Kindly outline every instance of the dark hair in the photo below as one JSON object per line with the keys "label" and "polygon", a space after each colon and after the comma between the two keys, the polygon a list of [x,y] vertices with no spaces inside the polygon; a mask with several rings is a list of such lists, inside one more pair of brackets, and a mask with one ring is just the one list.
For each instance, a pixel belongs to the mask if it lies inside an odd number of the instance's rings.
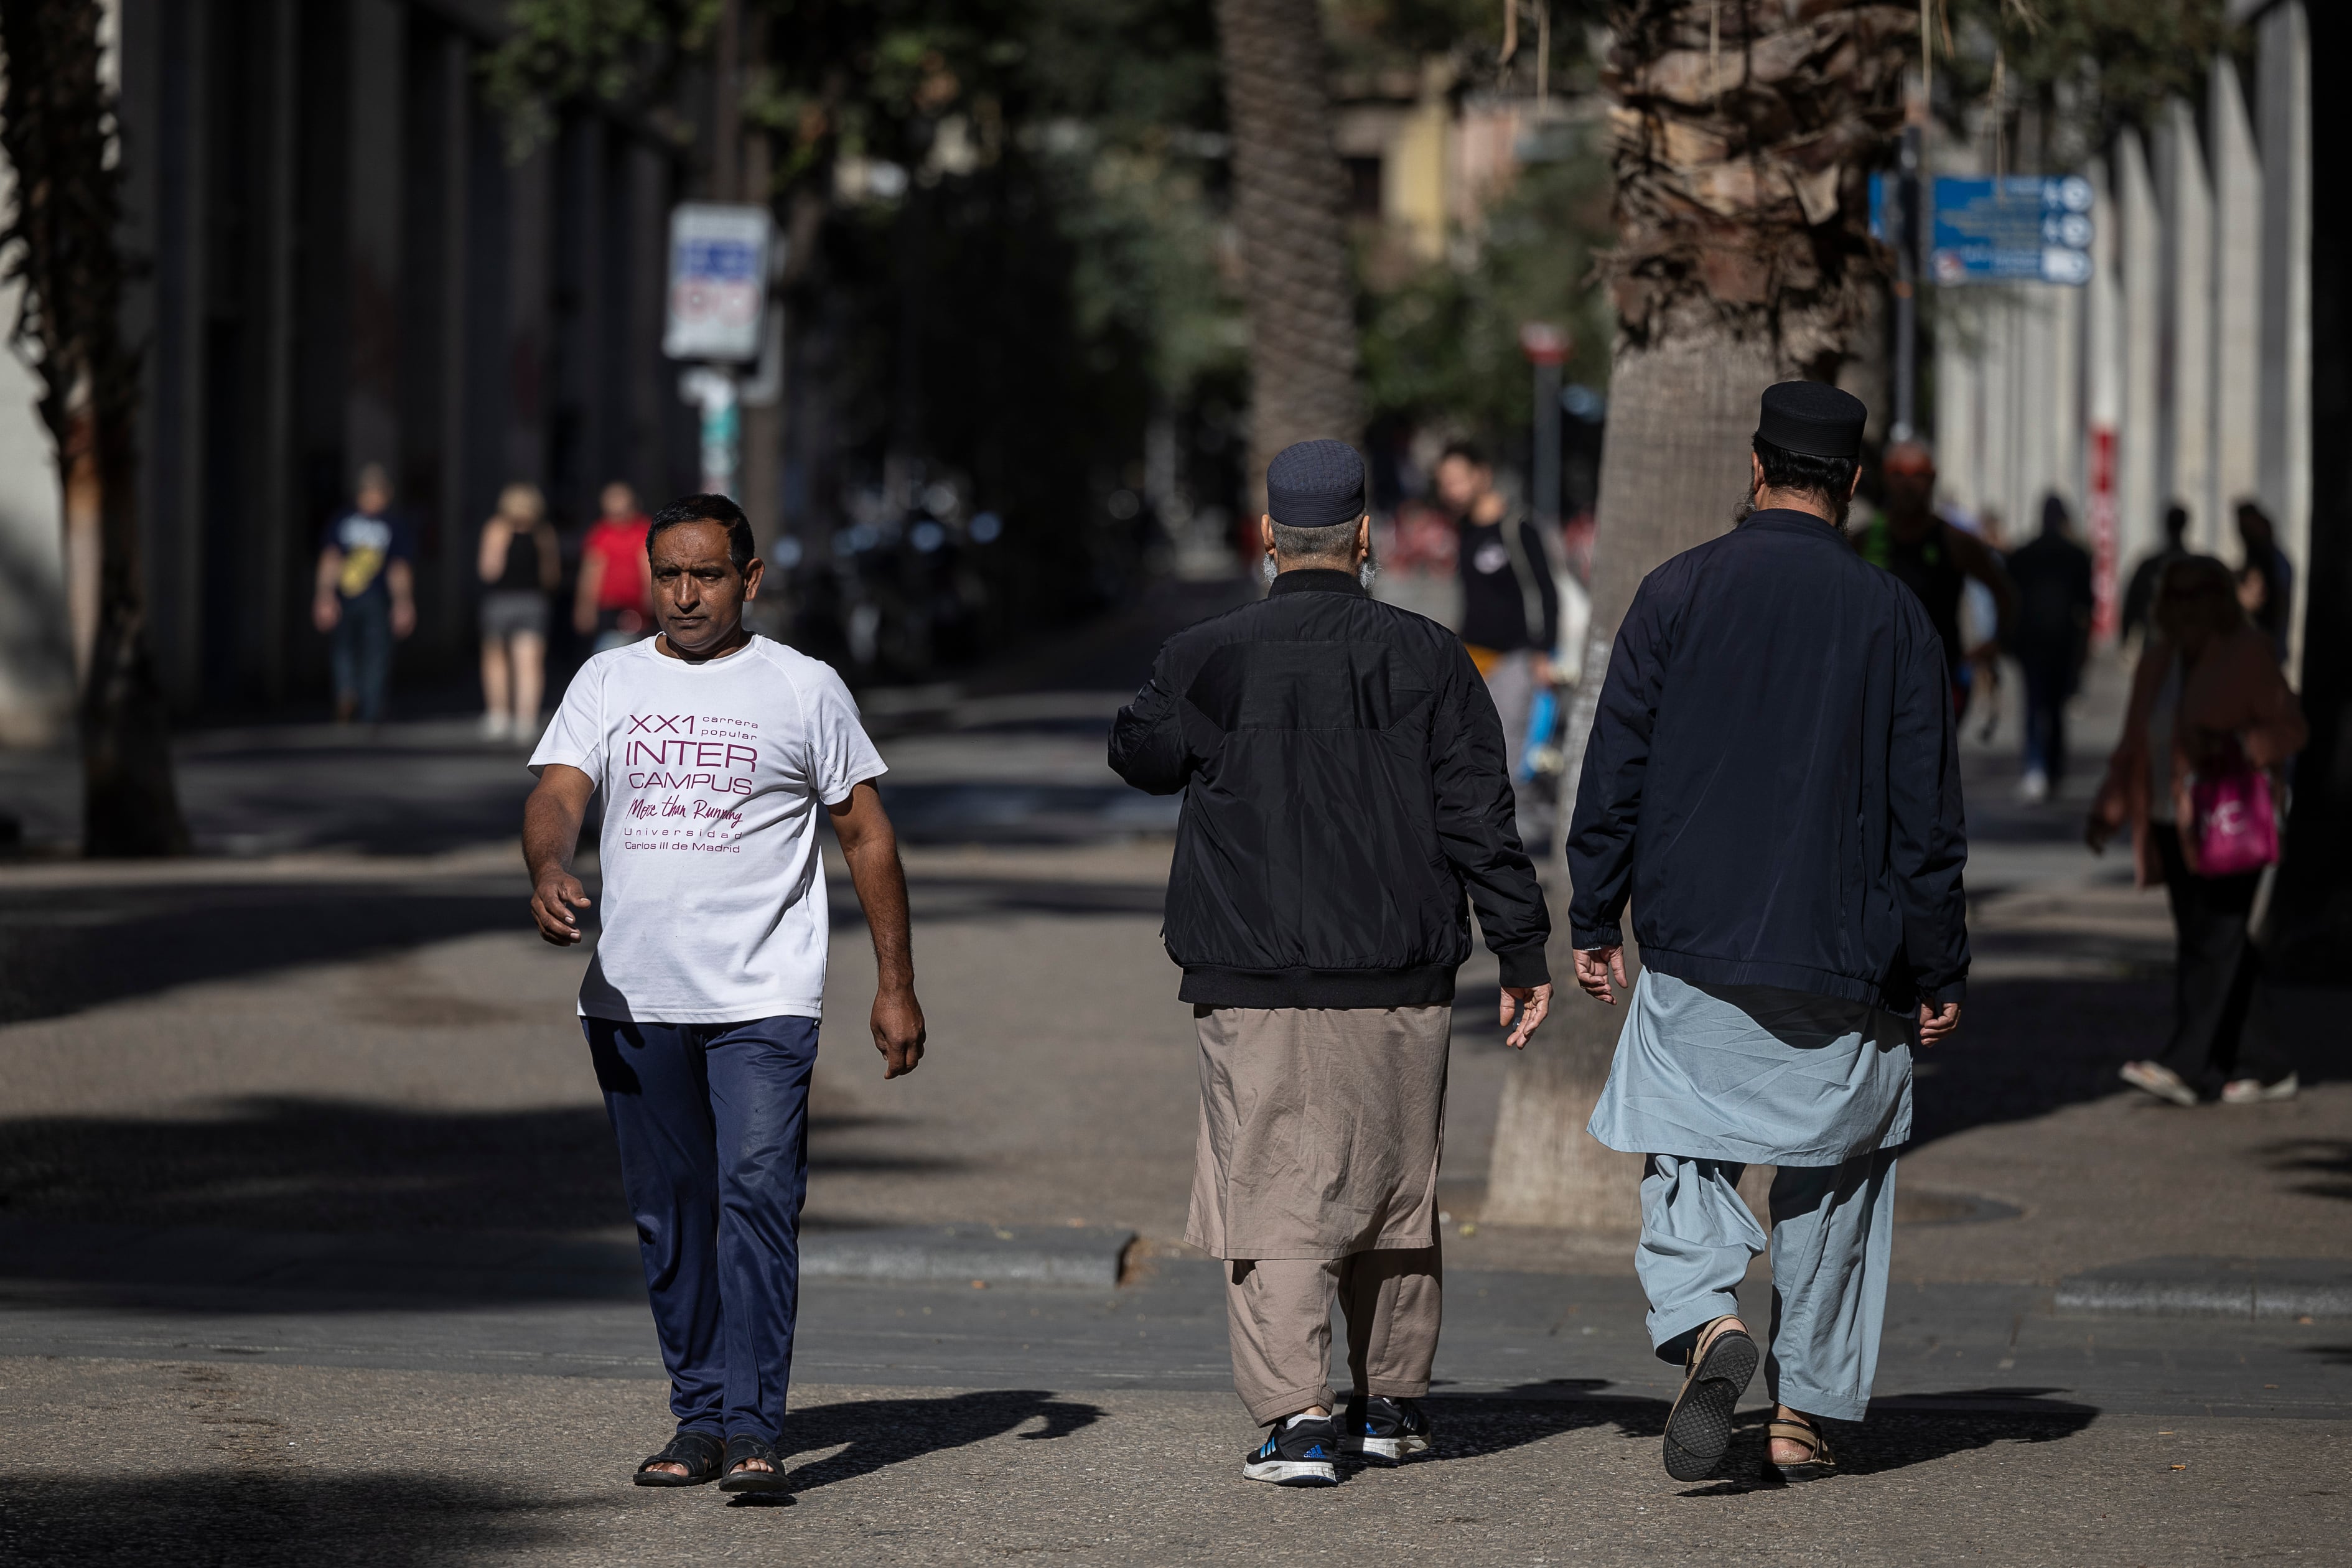
{"label": "dark hair", "polygon": [[1448,459],[1460,458],[1477,468],[1490,468],[1491,462],[1484,448],[1475,442],[1465,439],[1456,439],[1447,443],[1439,458],[1440,464]]}
{"label": "dark hair", "polygon": [[756,555],[755,539],[746,515],[735,501],[723,494],[704,493],[686,496],[667,503],[652,517],[646,538],[646,550],[650,560],[655,541],[665,530],[683,523],[705,521],[719,524],[727,528],[730,561],[740,573]]}
{"label": "dark hair", "polygon": [[2168,536],[2177,542],[2186,535],[2189,526],[2190,519],[2188,510],[2182,505],[2176,503],[2168,507],[2164,516],[2164,528]]}
{"label": "dark hair", "polygon": [[2188,623],[2200,621],[2210,633],[2222,635],[2245,626],[2245,613],[2237,596],[2237,576],[2220,559],[2193,553],[2169,562],[2161,574],[2151,620],[2168,638],[2176,638]]}
{"label": "dark hair", "polygon": [[1828,458],[1791,452],[1759,437],[1753,440],[1752,449],[1762,468],[1765,489],[1815,494],[1832,509],[1834,523],[1843,528],[1860,462],[1857,457]]}

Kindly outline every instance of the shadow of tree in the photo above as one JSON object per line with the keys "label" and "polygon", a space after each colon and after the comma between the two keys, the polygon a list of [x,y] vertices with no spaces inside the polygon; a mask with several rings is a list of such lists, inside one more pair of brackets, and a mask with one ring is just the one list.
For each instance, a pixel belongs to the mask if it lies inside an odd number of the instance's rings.
{"label": "shadow of tree", "polygon": [[1087,1427],[1104,1416],[1101,1407],[1036,1390],[970,1392],[947,1397],[857,1400],[791,1410],[781,1446],[790,1455],[837,1447],[842,1450],[787,1470],[793,1491],[803,1492],[859,1477],[929,1454],[987,1440],[1037,1420],[1044,1424],[1035,1430],[1017,1433],[1022,1440],[1053,1440]]}
{"label": "shadow of tree", "polygon": [[2264,1150],[2273,1170],[2286,1173],[2308,1173],[2321,1179],[2296,1184],[2293,1190],[2305,1194],[2352,1201],[2352,1140],[2332,1139],[2296,1139],[2273,1143]]}
{"label": "shadow of tree", "polygon": [[122,1477],[9,1476],[0,1510],[0,1560],[14,1564],[108,1564],[124,1568],[266,1568],[332,1563],[367,1568],[406,1568],[508,1557],[551,1542],[563,1533],[561,1512],[574,1506],[527,1492],[426,1474],[324,1474],[207,1470]]}

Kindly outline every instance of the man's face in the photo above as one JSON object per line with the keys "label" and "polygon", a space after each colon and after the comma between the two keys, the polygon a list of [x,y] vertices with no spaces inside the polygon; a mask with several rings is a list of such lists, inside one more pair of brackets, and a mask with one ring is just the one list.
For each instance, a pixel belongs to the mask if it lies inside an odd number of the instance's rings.
{"label": "man's face", "polygon": [[604,488],[599,500],[604,518],[617,520],[626,518],[634,514],[636,509],[635,500],[633,490],[626,484],[614,483]]}
{"label": "man's face", "polygon": [[1936,476],[1935,465],[1923,449],[1900,445],[1888,452],[1883,467],[1884,486],[1889,511],[1903,514],[1917,514],[1930,510]]}
{"label": "man's face", "polygon": [[373,484],[365,484],[357,489],[355,499],[356,508],[361,513],[373,516],[382,513],[389,507],[391,500],[389,490],[384,487]]}
{"label": "man's face", "polygon": [[1436,489],[1441,504],[1449,510],[1458,513],[1466,512],[1491,487],[1491,469],[1455,454],[1442,460],[1436,471]]}
{"label": "man's face", "polygon": [[651,552],[655,616],[673,648],[689,656],[718,647],[740,627],[744,603],[755,598],[762,567],[756,558],[739,573],[729,556],[727,528],[716,522],[694,521],[670,526],[655,537]]}

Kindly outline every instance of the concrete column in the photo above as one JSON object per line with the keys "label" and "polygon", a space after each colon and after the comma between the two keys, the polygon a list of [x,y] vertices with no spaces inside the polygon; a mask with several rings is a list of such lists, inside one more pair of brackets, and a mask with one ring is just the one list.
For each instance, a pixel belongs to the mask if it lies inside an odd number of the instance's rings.
{"label": "concrete column", "polygon": [[548,484],[549,330],[553,160],[544,143],[520,163],[508,165],[507,241],[505,277],[507,335],[504,396],[506,424],[499,448],[498,485],[520,480]]}
{"label": "concrete column", "polygon": [[434,195],[437,229],[432,260],[435,270],[435,395],[431,415],[438,479],[436,500],[442,541],[439,594],[457,622],[451,640],[462,647],[469,632],[454,611],[471,603],[475,589],[475,500],[467,489],[467,351],[469,325],[467,276],[470,142],[473,132],[473,51],[463,35],[453,29],[440,36],[430,60],[419,63],[439,79],[431,100],[439,123],[430,129],[439,159],[437,188]]}
{"label": "concrete column", "polygon": [[273,706],[284,699],[289,685],[292,619],[310,602],[310,551],[296,468],[298,443],[294,423],[297,210],[299,88],[296,31],[299,8],[296,0],[270,0],[266,42],[269,103],[262,192],[261,238],[263,259],[261,342],[255,492],[260,512],[256,530],[264,589],[252,603],[260,622],[258,668],[263,691]]}
{"label": "concrete column", "polygon": [[2158,142],[2163,226],[2164,289],[2161,347],[2158,474],[2166,500],[2177,500],[2191,509],[2191,540],[2202,551],[2220,552],[2221,526],[2207,501],[2211,485],[2213,213],[2211,195],[2192,110],[2177,98],[2165,106]]}
{"label": "concrete column", "polygon": [[1935,372],[1936,406],[1935,442],[1942,501],[1972,513],[1981,509],[1984,475],[1981,432],[1983,407],[1981,345],[1960,301],[1962,289],[1939,291]]}
{"label": "concrete column", "polygon": [[352,468],[370,461],[383,462],[397,481],[400,476],[400,262],[403,247],[404,77],[406,34],[404,12],[395,0],[350,0],[350,77],[346,215],[350,351],[343,424],[347,461]]}
{"label": "concrete column", "polygon": [[2263,180],[2258,452],[2258,491],[2297,574],[2289,670],[2299,671],[2312,552],[2311,139],[2310,47],[2305,13],[2299,0],[2286,0],[2265,12],[2259,24],[2257,91]]}
{"label": "concrete column", "polygon": [[2234,63],[2224,54],[2213,61],[2208,106],[2213,167],[2213,259],[2211,320],[2211,470],[2203,505],[2220,541],[2231,542],[2233,510],[2238,501],[2256,495],[2259,477],[2259,342],[2262,285],[2261,268],[2262,171]]}
{"label": "concrete column", "polygon": [[1979,459],[1981,474],[1977,510],[1990,507],[2002,511],[2005,521],[2011,508],[2017,462],[2018,412],[2016,347],[2013,304],[2008,289],[1979,289],[1981,303],[1976,314],[1980,343],[1979,363],[1984,395]]}
{"label": "concrete column", "polygon": [[2118,532],[2126,563],[2153,549],[2161,537],[2161,511],[2165,502],[2158,487],[2161,232],[2153,186],[2137,133],[2128,130],[2118,135],[2116,146],[2116,205],[2120,217],[2118,243],[2121,307],[2121,416],[2117,429],[2117,483]]}

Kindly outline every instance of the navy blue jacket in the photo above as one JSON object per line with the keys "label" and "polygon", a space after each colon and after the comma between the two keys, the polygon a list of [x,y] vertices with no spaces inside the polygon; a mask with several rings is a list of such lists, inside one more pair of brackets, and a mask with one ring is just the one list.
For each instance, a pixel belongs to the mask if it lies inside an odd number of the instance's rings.
{"label": "navy blue jacket", "polygon": [[1179,632],[1160,652],[1150,681],[1115,720],[1109,763],[1129,784],[1154,794],[1184,793],[1164,918],[1164,944],[1184,973],[1180,999],[1217,1008],[1367,1008],[1443,1005],[1454,1000],[1455,972],[1471,952],[1465,891],[1507,987],[1545,984],[1549,917],[1537,879],[1517,833],[1504,736],[1495,706],[1459,638],[1434,622],[1369,597],[1350,572],[1300,568],[1281,574],[1266,598]]}
{"label": "navy blue jacket", "polygon": [[1969,961],[1962,880],[1966,830],[1942,643],[1916,597],[1892,575],[1858,557],[1829,524],[1800,510],[1759,510],[1728,533],[1668,560],[1642,583],[1618,634],[1587,747],[1568,842],[1573,942],[1580,951],[1616,944],[1629,894],[1643,964],[1694,984],[1774,985],[1906,1011],[1963,998]]}

